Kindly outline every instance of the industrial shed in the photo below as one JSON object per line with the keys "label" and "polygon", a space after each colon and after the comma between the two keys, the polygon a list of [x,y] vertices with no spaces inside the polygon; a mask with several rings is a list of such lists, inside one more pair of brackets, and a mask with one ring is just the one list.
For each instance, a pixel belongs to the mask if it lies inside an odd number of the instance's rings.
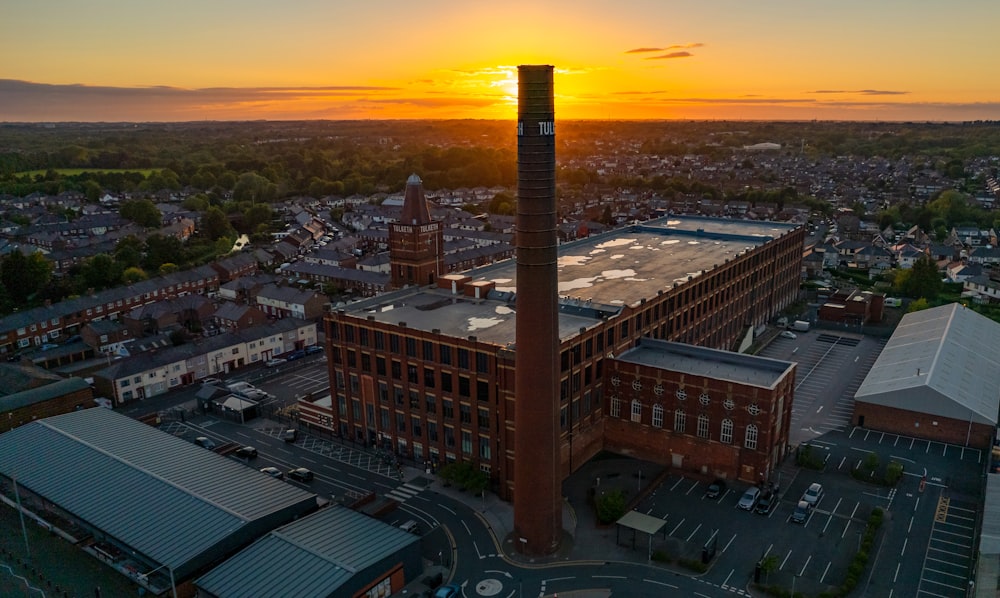
{"label": "industrial shed", "polygon": [[15,499],[13,484],[15,480],[21,504],[48,525],[63,531],[93,555],[142,583],[147,573],[152,591],[161,592],[227,557],[273,529],[317,509],[317,497],[225,457],[105,408],[94,408],[35,421],[0,435],[0,479],[2,498],[13,504]]}
{"label": "industrial shed", "polygon": [[220,598],[328,598],[364,595],[383,596],[394,595],[422,572],[419,537],[344,507],[333,506],[274,531],[194,582],[201,596]]}
{"label": "industrial shed", "polygon": [[980,448],[992,446],[1000,405],[1000,342],[1000,324],[958,304],[950,304],[905,315],[855,395],[853,422],[858,426],[920,438]]}

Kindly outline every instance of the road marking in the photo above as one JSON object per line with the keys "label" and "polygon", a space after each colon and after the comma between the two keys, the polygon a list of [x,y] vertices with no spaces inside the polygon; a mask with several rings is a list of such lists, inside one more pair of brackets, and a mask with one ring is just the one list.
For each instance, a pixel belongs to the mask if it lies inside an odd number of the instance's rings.
{"label": "road marking", "polygon": [[663,582],[655,580],[649,579],[643,579],[644,582],[650,583],[658,585],[667,587],[673,589],[678,589],[678,586],[673,585]]}
{"label": "road marking", "polygon": [[817,410],[816,412],[817,414],[821,412],[823,410],[824,406],[821,405]]}
{"label": "road marking", "polygon": [[792,554],[792,550],[789,550],[779,567],[779,570],[783,569],[783,568],[791,554]]}
{"label": "road marking", "polygon": [[699,483],[698,482],[694,482],[694,483],[691,487],[685,494],[685,495],[689,495],[694,489],[698,487]]}
{"label": "road marking", "polygon": [[691,541],[691,540],[698,531],[702,525],[700,522],[698,525],[692,533],[688,536],[687,541]]}
{"label": "road marking", "polygon": [[685,520],[683,517],[681,520],[670,533],[669,535],[673,536],[673,535],[679,528],[683,523]]}
{"label": "road marking", "polygon": [[[599,575],[594,575],[593,578],[598,579],[627,579],[627,577],[625,576],[600,575]],[[571,578],[562,578],[565,579],[573,579]]]}
{"label": "road marking", "polygon": [[833,562],[828,562],[828,563],[821,577],[820,581],[821,585],[824,581],[826,575],[829,570],[832,563]]}
{"label": "road marking", "polygon": [[722,550],[722,552],[725,552],[735,539],[737,536],[737,534],[734,534],[732,538],[730,540]]}
{"label": "road marking", "polygon": [[466,523],[464,519],[460,521],[469,535],[472,536],[471,531]]}
{"label": "road marking", "polygon": [[728,584],[729,580],[735,572],[735,569],[732,569],[729,574],[726,578],[722,583],[722,586],[724,589],[728,587]]}
{"label": "road marking", "polygon": [[812,555],[808,555],[806,563],[803,566],[799,574],[800,577],[804,576],[804,573],[807,567],[811,560]]}
{"label": "road marking", "polygon": [[901,564],[902,563],[897,563],[897,565],[893,579],[893,583],[896,583]]}

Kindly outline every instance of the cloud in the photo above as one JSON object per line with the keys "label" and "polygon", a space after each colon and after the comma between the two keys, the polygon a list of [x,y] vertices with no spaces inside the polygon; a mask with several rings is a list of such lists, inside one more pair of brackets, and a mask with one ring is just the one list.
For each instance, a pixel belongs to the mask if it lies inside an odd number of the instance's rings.
{"label": "cloud", "polygon": [[656,60],[667,59],[684,58],[694,56],[690,52],[684,51],[679,51],[677,52],[672,52],[665,54],[645,58],[645,60]]}
{"label": "cloud", "polygon": [[678,49],[687,49],[703,47],[706,45],[700,42],[694,42],[696,43],[679,44],[675,44],[662,47],[642,47],[626,50],[625,54],[642,53],[663,52]]}
{"label": "cloud", "polygon": [[852,94],[871,95],[875,96],[882,95],[905,95],[911,92],[907,91],[883,90],[867,89],[860,90],[818,90],[807,92],[805,93],[820,94]]}

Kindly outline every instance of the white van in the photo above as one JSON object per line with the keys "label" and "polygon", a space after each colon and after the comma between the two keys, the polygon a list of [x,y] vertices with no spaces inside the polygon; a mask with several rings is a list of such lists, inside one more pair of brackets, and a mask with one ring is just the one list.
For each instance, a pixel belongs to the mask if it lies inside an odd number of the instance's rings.
{"label": "white van", "polygon": [[418,534],[419,529],[417,522],[413,520],[409,520],[399,526],[400,529],[408,533]]}

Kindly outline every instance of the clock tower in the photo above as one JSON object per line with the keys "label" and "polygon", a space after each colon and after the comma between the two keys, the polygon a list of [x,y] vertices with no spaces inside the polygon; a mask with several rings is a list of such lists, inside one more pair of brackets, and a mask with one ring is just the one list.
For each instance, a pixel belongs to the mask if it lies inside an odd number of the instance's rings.
{"label": "clock tower", "polygon": [[399,221],[389,225],[389,243],[391,274],[391,284],[395,289],[410,285],[420,286],[434,284],[439,276],[444,273],[443,244],[443,228],[441,222],[431,220],[421,181],[417,175],[413,174],[407,180],[402,211]]}

